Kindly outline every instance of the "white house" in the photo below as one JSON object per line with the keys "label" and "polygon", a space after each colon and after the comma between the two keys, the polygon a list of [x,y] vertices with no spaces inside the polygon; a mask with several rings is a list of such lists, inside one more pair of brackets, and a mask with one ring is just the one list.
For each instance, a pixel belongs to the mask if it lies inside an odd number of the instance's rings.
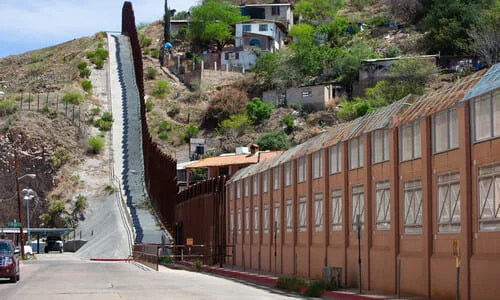
{"label": "white house", "polygon": [[288,3],[272,3],[270,4],[247,4],[243,6],[240,6],[241,11],[243,16],[249,16],[253,20],[267,20],[280,23],[284,25],[287,33],[293,25],[293,15],[292,4]]}

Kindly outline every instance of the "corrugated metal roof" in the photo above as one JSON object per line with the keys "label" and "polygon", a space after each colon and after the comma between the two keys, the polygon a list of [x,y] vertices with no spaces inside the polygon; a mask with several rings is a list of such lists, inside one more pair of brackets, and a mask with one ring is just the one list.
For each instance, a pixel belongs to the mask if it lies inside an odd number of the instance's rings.
{"label": "corrugated metal roof", "polygon": [[489,92],[500,88],[500,63],[492,66],[488,71],[482,78],[460,101],[466,101],[471,99],[482,95]]}
{"label": "corrugated metal roof", "polygon": [[419,97],[415,101],[408,109],[398,116],[394,117],[393,120],[392,127],[411,122],[420,118],[431,115],[452,106],[462,99],[467,92],[483,77],[487,70],[482,70],[453,83],[451,83],[437,90]]}
{"label": "corrugated metal roof", "polygon": [[[185,169],[201,168],[221,166],[225,166],[245,164],[253,164],[258,163],[259,155],[240,154],[234,154],[236,155],[219,156],[206,158],[192,164],[187,165]],[[264,152],[260,151],[260,160],[263,161],[269,158],[280,154],[282,151]]]}

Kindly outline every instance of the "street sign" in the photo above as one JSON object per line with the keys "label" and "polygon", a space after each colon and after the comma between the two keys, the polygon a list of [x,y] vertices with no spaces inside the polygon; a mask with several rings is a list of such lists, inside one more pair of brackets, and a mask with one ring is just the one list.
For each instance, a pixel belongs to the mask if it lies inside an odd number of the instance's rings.
{"label": "street sign", "polygon": [[11,227],[21,227],[21,223],[16,221],[15,219],[13,222],[8,222],[8,226]]}
{"label": "street sign", "polygon": [[186,241],[186,246],[193,246],[194,242],[194,239],[192,238],[187,238]]}

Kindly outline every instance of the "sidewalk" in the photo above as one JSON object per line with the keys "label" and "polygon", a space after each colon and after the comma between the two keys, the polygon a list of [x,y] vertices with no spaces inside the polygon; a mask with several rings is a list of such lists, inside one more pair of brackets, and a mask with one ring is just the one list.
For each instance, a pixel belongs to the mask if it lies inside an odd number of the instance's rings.
{"label": "sidewalk", "polygon": [[[277,282],[278,278],[267,272],[261,272],[257,275],[252,269],[252,272],[244,271],[231,265],[225,265],[223,268],[203,265],[202,267],[202,271],[215,274],[226,277],[229,277],[246,281],[273,288]],[[363,291],[367,294],[358,294],[358,289],[344,289],[337,291],[324,291],[322,298],[325,299],[347,299],[351,300],[366,299],[397,299],[396,295],[391,295],[383,294],[371,291]],[[179,261],[175,263],[189,268],[194,268],[193,263],[186,261]],[[401,297],[400,299],[423,299],[425,298],[413,297]]]}

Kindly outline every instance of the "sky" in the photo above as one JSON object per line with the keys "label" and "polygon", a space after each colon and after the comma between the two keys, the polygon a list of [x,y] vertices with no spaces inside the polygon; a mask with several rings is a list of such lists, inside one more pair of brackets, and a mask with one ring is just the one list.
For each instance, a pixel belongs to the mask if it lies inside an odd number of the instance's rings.
{"label": "sky", "polygon": [[[28,51],[56,45],[73,39],[92,35],[100,31],[121,31],[121,12],[124,0],[0,0],[0,58],[10,55],[20,54]],[[131,0],[135,15],[136,24],[143,23],[150,23],[162,19],[164,10],[164,0]],[[202,0],[168,0],[169,7],[178,11],[187,10],[191,7],[199,4]]]}

